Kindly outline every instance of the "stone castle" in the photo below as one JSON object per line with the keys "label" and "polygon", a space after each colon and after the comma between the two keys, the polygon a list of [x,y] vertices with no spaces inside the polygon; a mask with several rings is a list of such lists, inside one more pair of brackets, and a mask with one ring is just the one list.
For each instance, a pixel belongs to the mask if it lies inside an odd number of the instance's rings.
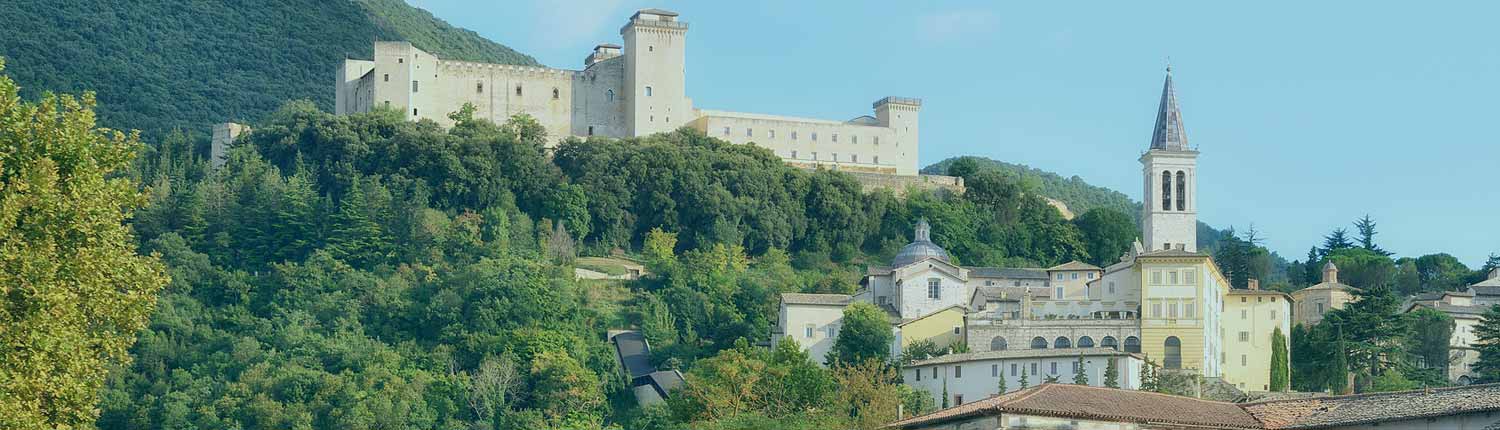
{"label": "stone castle", "polygon": [[838,121],[701,109],[695,106],[687,93],[685,64],[687,24],[675,12],[649,8],[635,13],[620,30],[624,45],[600,44],[585,58],[583,71],[445,60],[404,42],[376,42],[373,60],[346,60],[336,75],[336,114],[362,113],[380,107],[399,109],[412,120],[429,119],[450,126],[448,114],[469,103],[477,108],[476,115],[500,123],[517,114],[530,114],[555,137],[575,136],[634,137],[689,127],[732,143],[751,144],[767,148],[792,165],[804,167],[824,166],[845,171],[908,176],[917,175],[920,100],[906,97],[884,97],[873,103],[873,115],[862,115],[847,121]]}

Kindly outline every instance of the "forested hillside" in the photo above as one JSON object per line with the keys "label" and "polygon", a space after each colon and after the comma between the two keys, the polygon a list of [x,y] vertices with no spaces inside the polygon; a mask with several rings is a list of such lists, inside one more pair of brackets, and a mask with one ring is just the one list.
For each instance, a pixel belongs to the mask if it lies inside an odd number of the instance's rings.
{"label": "forested hillside", "polygon": [[1139,219],[1141,210],[1140,203],[1132,201],[1128,196],[1112,189],[1091,185],[1078,176],[1065,178],[1055,173],[1022,165],[974,156],[962,156],[949,158],[923,168],[920,173],[927,174],[963,176],[963,172],[955,172],[951,170],[955,163],[961,164],[960,170],[979,169],[996,171],[1019,181],[1042,195],[1065,203],[1072,212],[1081,214],[1095,208],[1108,208],[1128,214],[1134,219]]}
{"label": "forested hillside", "polygon": [[23,88],[23,96],[33,98],[44,91],[79,93],[85,90],[97,91],[101,126],[144,130],[147,142],[153,144],[173,128],[204,137],[211,123],[229,121],[255,122],[288,100],[310,99],[323,109],[332,109],[334,72],[345,57],[370,58],[374,40],[408,40],[425,50],[451,58],[512,64],[536,64],[532,58],[448,24],[399,0],[293,0],[267,1],[203,0],[197,1],[13,0],[0,2],[0,21],[6,28],[0,34],[0,56],[8,58],[8,72]]}

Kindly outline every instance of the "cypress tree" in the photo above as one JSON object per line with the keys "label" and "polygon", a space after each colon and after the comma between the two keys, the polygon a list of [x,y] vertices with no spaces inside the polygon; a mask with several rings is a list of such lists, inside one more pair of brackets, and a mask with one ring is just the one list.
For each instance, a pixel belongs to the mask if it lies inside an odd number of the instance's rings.
{"label": "cypress tree", "polygon": [[1078,369],[1073,378],[1073,384],[1078,385],[1089,385],[1089,379],[1088,379],[1083,357],[1081,353],[1077,359],[1075,366]]}
{"label": "cypress tree", "polygon": [[1119,388],[1119,382],[1118,384],[1119,375],[1117,361],[1119,359],[1113,357],[1108,359],[1104,375],[1104,386],[1111,388]]}
{"label": "cypress tree", "polygon": [[1289,388],[1290,376],[1289,360],[1287,346],[1287,340],[1278,326],[1273,332],[1272,337],[1272,351],[1270,375],[1270,390],[1274,392],[1281,392],[1285,391]]}
{"label": "cypress tree", "polygon": [[998,384],[998,394],[1006,394],[1007,390],[1006,376],[1002,368],[999,373]]}
{"label": "cypress tree", "polygon": [[941,408],[946,409],[950,407],[948,387],[945,379],[944,378],[943,385],[941,404]]}
{"label": "cypress tree", "polygon": [[1025,389],[1029,387],[1028,375],[1026,371],[1025,366],[1022,366],[1020,377],[1020,381],[1019,381],[1021,389]]}

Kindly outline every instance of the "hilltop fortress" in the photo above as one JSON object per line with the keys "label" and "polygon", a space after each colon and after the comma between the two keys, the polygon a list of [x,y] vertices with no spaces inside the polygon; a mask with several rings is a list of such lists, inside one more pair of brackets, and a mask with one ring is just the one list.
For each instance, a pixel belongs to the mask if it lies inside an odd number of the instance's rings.
{"label": "hilltop fortress", "polygon": [[647,8],[634,14],[620,30],[624,45],[600,44],[584,59],[584,70],[573,70],[452,61],[422,51],[407,42],[376,42],[373,60],[346,59],[337,74],[335,113],[352,114],[383,107],[401,110],[411,120],[430,119],[449,126],[452,122],[447,116],[467,103],[477,107],[476,116],[500,123],[517,114],[530,114],[555,137],[575,136],[634,137],[689,127],[726,141],[765,147],[792,165],[804,167],[824,166],[857,173],[911,176],[917,174],[920,100],[906,97],[883,97],[873,103],[873,115],[861,115],[847,121],[839,121],[698,109],[687,94],[685,65],[687,24],[675,12]]}

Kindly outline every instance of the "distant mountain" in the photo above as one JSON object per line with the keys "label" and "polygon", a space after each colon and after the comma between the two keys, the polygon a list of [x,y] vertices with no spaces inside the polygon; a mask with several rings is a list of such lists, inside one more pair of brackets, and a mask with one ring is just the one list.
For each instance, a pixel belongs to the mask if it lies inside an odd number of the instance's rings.
{"label": "distant mountain", "polygon": [[6,57],[6,73],[23,86],[23,96],[35,97],[44,91],[75,93],[91,89],[98,93],[100,123],[108,127],[141,129],[151,138],[176,128],[205,135],[209,124],[231,120],[254,121],[289,100],[310,99],[326,110],[332,110],[334,73],[344,57],[370,58],[375,40],[406,40],[425,50],[448,58],[521,65],[537,65],[533,58],[449,24],[399,0],[289,0],[267,1],[215,0],[176,1],[172,0],[11,0],[0,2],[0,21],[6,28],[0,34],[0,57]]}

